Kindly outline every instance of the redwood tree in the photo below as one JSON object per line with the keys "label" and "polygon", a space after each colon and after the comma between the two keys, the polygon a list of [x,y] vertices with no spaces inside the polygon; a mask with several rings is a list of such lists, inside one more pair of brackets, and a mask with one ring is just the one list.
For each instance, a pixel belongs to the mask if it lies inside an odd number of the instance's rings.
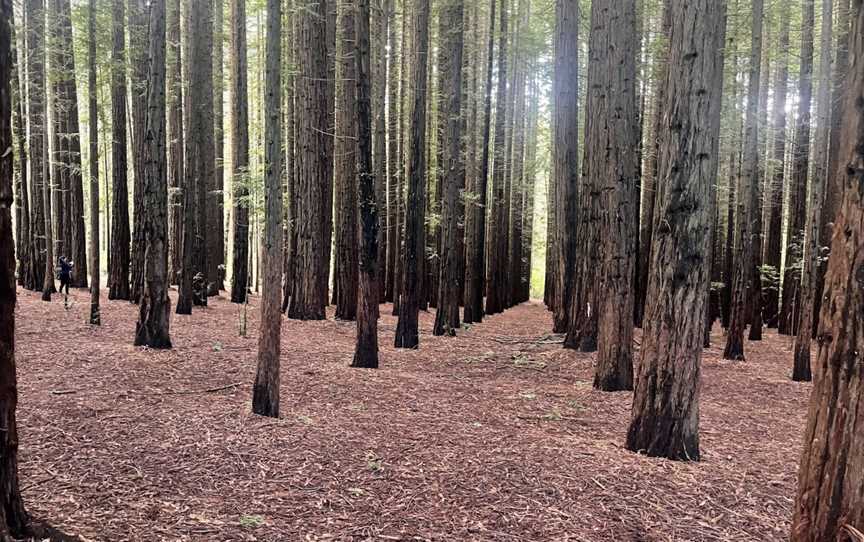
{"label": "redwood tree", "polygon": [[591,16],[591,32],[589,44],[587,121],[585,145],[586,149],[585,172],[594,178],[591,183],[600,189],[600,236],[605,247],[601,252],[600,290],[603,294],[597,297],[598,325],[598,350],[594,387],[606,391],[632,390],[633,370],[632,355],[635,254],[637,229],[635,208],[638,196],[638,155],[633,152],[639,141],[636,95],[636,0],[593,0]]}
{"label": "redwood tree", "polygon": [[424,206],[426,162],[425,156],[427,119],[426,114],[427,78],[429,42],[429,22],[430,4],[429,0],[414,0],[414,32],[411,69],[413,89],[413,103],[411,108],[408,177],[405,217],[405,236],[403,282],[395,340],[395,347],[400,348],[417,348],[419,344],[418,318],[420,299],[419,259],[424,257],[424,251],[422,231],[424,227]]}
{"label": "redwood tree", "polygon": [[357,117],[356,121],[357,153],[357,199],[359,203],[359,226],[356,232],[360,249],[357,324],[357,336],[352,367],[378,368],[377,320],[380,287],[378,241],[378,219],[377,190],[372,157],[372,117],[371,108],[372,96],[370,50],[370,9],[369,0],[357,0],[355,40]]}
{"label": "redwood tree", "polygon": [[[11,211],[13,204],[13,153],[4,151],[0,156],[0,391],[0,424],[4,428],[0,437],[0,517],[0,538],[21,537],[27,535],[28,516],[25,510],[19,487],[17,454],[18,440],[16,421],[17,395],[17,382],[15,358],[15,311],[16,297],[15,272],[15,257]],[[0,0],[0,54],[0,148],[9,149],[13,146],[11,126],[11,54],[13,13],[11,0]]]}
{"label": "redwood tree", "polygon": [[99,156],[97,87],[96,62],[96,0],[89,0],[88,15],[88,74],[89,116],[90,208],[90,262],[91,278],[90,285],[91,297],[89,322],[93,325],[101,325],[100,296],[100,235],[99,202],[100,197],[98,160]]}
{"label": "redwood tree", "polygon": [[579,5],[578,0],[556,0],[554,79],[553,87],[554,103],[553,142],[553,170],[550,182],[550,192],[554,192],[554,221],[550,221],[550,229],[554,238],[552,256],[554,269],[551,277],[554,281],[551,303],[553,311],[553,331],[560,334],[566,331],[569,318],[570,300],[575,269],[579,179],[578,134],[578,51]]}
{"label": "redwood tree", "polygon": [[130,238],[127,179],[127,126],[126,105],[127,93],[126,88],[125,51],[124,0],[113,0],[112,19],[113,40],[111,70],[112,116],[112,205],[108,285],[109,289],[108,299],[130,299]]}
{"label": "redwood tree", "polygon": [[247,200],[249,196],[249,146],[247,74],[246,13],[246,0],[231,0],[231,67],[230,91],[232,150],[232,184],[233,210],[232,214],[233,248],[231,301],[235,303],[244,303],[247,298],[247,291],[249,284],[249,209]]}
{"label": "redwood tree", "polygon": [[439,37],[441,41],[438,58],[442,84],[439,114],[445,124],[438,146],[442,148],[443,164],[438,164],[443,173],[439,180],[444,183],[443,191],[439,292],[433,292],[437,297],[437,308],[433,330],[434,335],[455,335],[459,325],[460,287],[459,244],[457,239],[459,234],[459,197],[465,186],[465,168],[462,152],[462,92],[463,38],[463,0],[449,0],[442,7],[439,16]]}
{"label": "redwood tree", "polygon": [[280,294],[281,290],[283,234],[282,224],[283,214],[282,172],[281,95],[281,0],[267,0],[266,12],[265,109],[265,227],[263,253],[263,264],[264,276],[261,307],[261,329],[258,345],[258,364],[253,390],[252,409],[256,414],[279,418],[281,327]]}
{"label": "redwood tree", "polygon": [[144,232],[144,286],[140,303],[139,319],[136,326],[135,345],[153,348],[171,348],[171,342],[169,333],[170,315],[170,303],[168,295],[167,183],[165,70],[165,0],[151,0],[149,30],[149,73],[147,79],[147,105],[143,146],[143,180],[142,187],[146,199],[144,205],[145,212],[143,224]]}
{"label": "redwood tree", "polygon": [[851,15],[853,23],[849,44],[850,67],[841,111],[842,125],[838,140],[840,164],[831,174],[843,197],[836,220],[825,284],[825,301],[822,305],[814,374],[815,378],[804,437],[804,447],[798,472],[798,491],[795,503],[791,537],[792,542],[845,541],[859,540],[864,527],[864,382],[864,317],[864,290],[861,283],[864,272],[864,201],[864,97],[864,1],[853,0]]}
{"label": "redwood tree", "polygon": [[636,376],[632,416],[627,438],[627,448],[647,455],[679,460],[698,460],[700,456],[698,427],[699,413],[700,363],[710,271],[707,267],[711,207],[708,201],[714,176],[704,162],[718,153],[719,122],[714,119],[721,112],[716,103],[721,99],[723,62],[722,51],[725,23],[725,0],[694,0],[689,2],[672,2],[668,66],[664,81],[668,122],[663,123],[659,134],[660,148],[658,170],[664,183],[656,202],[658,219],[652,242],[651,261],[640,363]]}

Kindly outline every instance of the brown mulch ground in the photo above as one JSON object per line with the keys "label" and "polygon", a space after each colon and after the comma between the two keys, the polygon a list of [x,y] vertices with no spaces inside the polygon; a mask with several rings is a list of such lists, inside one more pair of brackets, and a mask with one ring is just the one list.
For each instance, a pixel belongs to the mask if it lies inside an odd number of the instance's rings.
{"label": "brown mulch ground", "polygon": [[32,514],[85,541],[499,540],[639,541],[688,540],[786,540],[809,386],[788,381],[791,339],[770,333],[762,343],[748,343],[747,363],[720,361],[722,338],[718,332],[703,364],[702,463],[685,464],[641,457],[622,449],[631,403],[630,393],[605,394],[591,390],[592,356],[563,350],[547,335],[552,319],[540,304],[525,304],[450,338],[431,337],[432,314],[421,314],[421,350],[400,352],[392,348],[395,320],[384,306],[381,324],[382,368],[377,371],[350,369],[354,323],[283,321],[282,419],[267,419],[250,414],[251,385],[256,364],[257,298],[249,308],[249,338],[238,337],[239,309],[222,298],[192,316],[172,316],[173,351],[151,351],[131,346],[137,309],[125,302],[103,302],[103,326],[96,330],[87,325],[88,293],[74,290],[68,312],[59,295],[48,305],[35,293],[19,290],[18,329],[22,493]]}

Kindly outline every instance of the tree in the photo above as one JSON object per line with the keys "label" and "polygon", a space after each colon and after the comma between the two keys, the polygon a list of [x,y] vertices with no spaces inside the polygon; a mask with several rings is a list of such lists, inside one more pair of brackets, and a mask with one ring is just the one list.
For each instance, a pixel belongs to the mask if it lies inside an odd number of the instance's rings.
{"label": "tree", "polygon": [[223,74],[223,1],[214,1],[213,6],[213,89],[213,96],[215,172],[210,187],[211,202],[208,206],[208,226],[210,234],[207,238],[208,244],[208,255],[207,262],[209,267],[207,275],[212,281],[209,290],[208,295],[218,295],[219,291],[224,290],[223,275],[218,268],[225,265],[224,204],[225,183],[224,178],[224,144],[223,91],[224,87]]}
{"label": "tree", "polygon": [[[13,156],[11,152],[2,152],[0,156],[0,423],[4,429],[0,438],[0,488],[0,511],[0,538],[20,537],[27,534],[28,516],[25,510],[19,487],[17,454],[18,440],[16,421],[17,393],[17,383],[15,359],[15,308],[16,300],[14,243],[13,239],[11,210],[13,205]],[[13,146],[11,124],[12,94],[10,85],[13,12],[11,0],[0,0],[0,51],[5,51],[0,57],[0,148],[9,149]]]}
{"label": "tree", "polygon": [[597,297],[598,325],[598,351],[594,387],[606,391],[632,390],[633,368],[632,362],[635,244],[633,240],[637,233],[635,205],[638,197],[638,155],[632,151],[638,146],[639,139],[636,104],[636,0],[596,0],[592,5],[588,73],[588,101],[585,109],[591,112],[586,121],[585,160],[584,171],[594,178],[590,183],[600,189],[600,236],[604,244],[599,276],[602,295]]}
{"label": "tree", "polygon": [[778,325],[778,332],[786,335],[796,335],[800,318],[800,293],[806,207],[806,188],[809,169],[809,159],[813,66],[814,46],[815,6],[814,0],[803,0],[803,15],[799,89],[798,90],[798,113],[792,152],[792,174],[788,208],[787,212],[786,257],[782,286],[781,303]]}
{"label": "tree", "polygon": [[465,185],[465,168],[462,152],[462,91],[462,81],[463,51],[463,0],[449,0],[442,8],[439,14],[439,69],[442,85],[439,113],[445,125],[439,145],[443,150],[442,157],[444,161],[442,179],[444,196],[441,221],[442,225],[439,292],[433,292],[437,297],[437,308],[432,335],[455,335],[459,325],[460,290],[459,244],[457,240],[460,231],[458,226],[459,218],[458,200]]}
{"label": "tree", "polygon": [[427,120],[426,115],[426,105],[429,41],[429,0],[414,0],[414,34],[412,54],[411,79],[413,87],[413,93],[410,120],[410,143],[408,151],[409,159],[407,176],[408,180],[405,214],[405,244],[403,254],[403,282],[395,341],[396,348],[417,348],[419,344],[418,317],[420,300],[420,263],[424,250],[422,231],[424,227],[424,205],[426,161],[425,157]]}
{"label": "tree", "polygon": [[246,0],[231,0],[231,50],[230,81],[232,156],[233,248],[231,301],[235,303],[246,303],[249,281],[249,271],[248,267],[249,255],[249,210],[248,206],[249,188],[249,142],[248,119],[246,20]]}
{"label": "tree", "polygon": [[759,274],[753,270],[753,229],[756,220],[761,220],[761,214],[758,210],[759,177],[758,154],[759,128],[757,120],[758,114],[761,68],[763,0],[753,0],[752,7],[751,50],[749,69],[745,132],[743,144],[743,169],[739,184],[735,239],[737,262],[735,277],[732,286],[732,300],[727,341],[723,355],[724,359],[737,360],[745,360],[743,333],[747,322],[746,309],[749,297],[757,290],[753,280]]}
{"label": "tree", "polygon": [[263,254],[264,277],[261,307],[261,329],[258,346],[258,364],[253,391],[252,409],[255,414],[279,418],[281,326],[280,296],[281,290],[283,233],[282,224],[283,215],[281,127],[281,25],[282,21],[281,0],[268,0],[266,19],[265,130],[265,228]]}
{"label": "tree", "polygon": [[357,198],[359,205],[359,227],[357,233],[360,250],[357,325],[357,337],[352,366],[362,368],[378,368],[377,320],[380,286],[378,241],[378,207],[376,199],[378,190],[373,169],[371,97],[370,36],[370,0],[357,0],[355,41],[357,117],[356,121],[357,153]]}
{"label": "tree", "polygon": [[97,87],[96,64],[96,0],[89,0],[88,17],[88,77],[89,113],[90,211],[90,261],[91,277],[90,286],[91,294],[90,325],[101,325],[100,296],[100,239],[99,202],[100,198],[98,156],[99,156]]}
{"label": "tree", "polygon": [[213,127],[212,58],[212,39],[211,0],[190,0],[186,28],[186,49],[189,60],[185,73],[188,79],[184,124],[188,132],[184,140],[183,213],[184,217],[182,250],[183,261],[179,283],[177,314],[191,314],[192,304],[206,306],[207,296],[205,291],[193,292],[196,276],[205,290],[208,283],[207,270],[207,193],[215,173],[214,134]]}
{"label": "tree", "polygon": [[108,285],[109,289],[108,300],[121,299],[130,300],[130,238],[127,181],[126,87],[125,52],[124,0],[113,0],[112,20],[113,40],[111,70],[112,118],[112,219],[110,241],[109,270]]}
{"label": "tree", "polygon": [[464,313],[464,323],[481,322],[484,311],[485,271],[486,261],[485,255],[486,243],[487,185],[489,174],[489,148],[491,133],[492,80],[494,56],[494,32],[497,0],[490,0],[489,28],[485,67],[486,80],[483,89],[483,112],[481,128],[482,142],[479,151],[479,161],[472,193],[476,203],[466,208],[466,251]]}
{"label": "tree", "polygon": [[[385,287],[383,291],[383,301],[394,302],[397,288],[396,271],[397,263],[400,257],[400,229],[398,209],[398,190],[400,175],[399,167],[400,161],[399,147],[401,122],[400,113],[400,88],[401,73],[400,66],[402,54],[400,52],[400,37],[396,27],[395,6],[397,2],[388,0],[389,10],[387,14],[389,21],[387,80],[387,178],[386,237],[387,251]],[[379,200],[379,206],[383,203]]]}
{"label": "tree", "polygon": [[147,106],[143,146],[143,188],[146,199],[144,203],[144,286],[140,303],[139,319],[136,326],[135,345],[160,349],[172,347],[169,333],[170,317],[170,302],[168,296],[167,181],[166,128],[165,108],[166,104],[165,88],[166,68],[165,60],[166,41],[165,0],[151,0],[149,30],[149,71],[146,94]]}
{"label": "tree", "polygon": [[356,1],[352,0],[339,0],[339,13],[337,26],[340,30],[336,45],[336,95],[337,107],[335,151],[335,196],[337,212],[335,218],[335,255],[334,294],[337,319],[355,320],[357,312],[358,251],[357,238],[357,139],[357,70],[355,26]]}
{"label": "tree", "polygon": [[133,223],[131,243],[130,278],[130,300],[134,303],[139,303],[143,292],[145,277],[145,226],[147,211],[145,205],[146,195],[144,189],[145,134],[147,117],[148,53],[149,49],[148,36],[148,12],[150,8],[146,0],[127,0],[127,12],[130,68],[129,75],[131,102],[130,106],[131,118],[131,133],[133,168]]}
{"label": "tree", "polygon": [[498,60],[498,74],[493,157],[492,197],[489,221],[489,240],[486,291],[486,314],[498,314],[506,308],[506,276],[507,272],[506,259],[507,236],[506,221],[506,179],[505,172],[507,156],[506,136],[508,93],[507,83],[508,79],[508,0],[501,0]]}
{"label": "tree", "polygon": [[804,242],[803,263],[803,271],[801,281],[801,310],[799,323],[793,349],[794,355],[792,378],[796,381],[810,381],[812,377],[811,368],[811,340],[814,326],[816,298],[819,293],[817,275],[821,257],[821,239],[822,212],[828,173],[828,148],[831,125],[831,89],[832,85],[831,72],[831,63],[833,39],[833,2],[829,0],[822,0],[822,17],[820,45],[819,83],[817,99],[817,132],[809,194],[809,203]]}
{"label": "tree", "polygon": [[[331,195],[332,169],[326,165],[333,152],[327,153],[329,124],[327,86],[327,47],[321,45],[327,43],[327,7],[330,3],[322,0],[298,4],[297,63],[299,72],[296,84],[295,120],[297,129],[296,178],[295,182],[297,215],[294,219],[295,239],[292,256],[291,298],[287,313],[290,318],[302,320],[324,320],[327,300],[327,276],[329,272],[329,262],[325,255],[325,245],[330,246],[330,236],[326,233],[324,208],[332,205]],[[317,43],[316,47],[298,46],[305,43]],[[310,211],[300,212],[303,208]]]}
{"label": "tree", "polygon": [[668,66],[664,82],[664,107],[669,121],[662,124],[660,133],[659,178],[664,180],[656,199],[658,220],[652,243],[648,290],[639,368],[636,376],[632,416],[626,443],[628,449],[653,456],[679,460],[698,460],[700,456],[698,432],[700,369],[706,299],[710,271],[706,267],[711,206],[707,204],[714,175],[704,167],[705,161],[718,153],[719,119],[722,85],[725,1],[695,0],[690,2],[671,2]]}
{"label": "tree", "polygon": [[850,65],[841,110],[842,126],[837,143],[840,163],[831,174],[843,197],[836,220],[825,284],[825,300],[822,305],[813,385],[804,437],[804,447],[798,472],[798,490],[795,502],[791,538],[792,542],[813,542],[827,540],[854,540],[864,528],[864,500],[860,497],[864,483],[864,430],[864,361],[861,356],[864,345],[864,290],[860,283],[864,270],[864,197],[861,190],[864,178],[864,87],[864,1],[853,0],[850,14],[853,21],[849,44]]}
{"label": "tree", "polygon": [[33,241],[31,237],[31,216],[28,180],[28,170],[26,120],[24,113],[25,94],[22,61],[23,55],[19,55],[19,51],[16,43],[15,30],[14,24],[10,24],[12,51],[12,75],[13,123],[13,133],[17,140],[17,158],[18,162],[16,184],[17,189],[16,206],[16,231],[18,235],[16,251],[19,260],[18,275],[18,283],[27,289],[33,289],[34,275],[34,258]]}
{"label": "tree", "polygon": [[[763,260],[765,265],[769,266],[779,275],[781,267],[782,237],[782,205],[785,174],[786,132],[787,117],[786,112],[788,81],[790,9],[781,9],[779,48],[775,78],[772,120],[772,128],[774,136],[773,157],[770,167],[771,173],[767,197],[768,217]],[[777,328],[779,304],[779,284],[766,290],[763,311],[763,319],[769,328]]]}
{"label": "tree", "polygon": [[552,151],[554,164],[550,190],[555,192],[554,203],[554,222],[550,222],[554,238],[552,256],[555,268],[553,275],[554,287],[552,300],[553,320],[553,332],[565,333],[569,319],[569,304],[575,269],[579,176],[578,139],[578,50],[579,8],[577,0],[556,0],[554,80],[553,88],[554,98],[553,147]]}
{"label": "tree", "polygon": [[[166,35],[167,43],[166,60],[167,64],[168,108],[167,115],[168,137],[169,229],[169,280],[171,284],[177,284],[183,268],[183,247],[182,242],[183,224],[186,220],[183,206],[184,148],[183,104],[183,83],[182,79],[183,65],[181,50],[181,10],[179,1],[169,3],[166,8]],[[178,298],[178,308],[182,303]]]}
{"label": "tree", "polygon": [[[370,29],[370,48],[372,59],[371,76],[372,84],[373,148],[373,164],[375,176],[375,199],[380,208],[376,209],[378,216],[386,217],[387,167],[386,100],[388,79],[387,75],[388,39],[390,15],[395,0],[377,0],[371,13]],[[386,229],[379,224],[377,230],[377,245],[376,267],[378,274],[378,291],[379,301],[383,296],[386,285],[387,244]]]}

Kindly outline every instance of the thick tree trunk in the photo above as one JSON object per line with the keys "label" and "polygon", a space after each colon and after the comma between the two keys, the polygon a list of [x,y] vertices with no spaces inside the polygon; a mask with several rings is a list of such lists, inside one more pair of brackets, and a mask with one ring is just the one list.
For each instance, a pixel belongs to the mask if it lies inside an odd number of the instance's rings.
{"label": "thick tree trunk", "polygon": [[232,216],[233,248],[231,301],[235,303],[245,303],[249,286],[249,192],[249,145],[247,75],[246,10],[246,0],[231,0],[231,55],[230,80],[232,156],[232,199],[233,209]]}
{"label": "thick tree trunk", "polygon": [[585,146],[586,152],[585,171],[600,192],[600,237],[603,243],[599,288],[604,294],[598,297],[598,352],[593,387],[605,391],[631,390],[633,382],[633,323],[635,244],[633,240],[637,232],[635,205],[638,198],[638,155],[633,152],[639,141],[636,95],[636,0],[596,0],[592,5],[588,73],[588,101],[585,109],[591,113],[587,120]]}
{"label": "thick tree trunk", "polygon": [[830,176],[836,171],[839,160],[839,147],[836,143],[839,139],[842,120],[840,116],[845,81],[847,76],[849,61],[848,51],[850,36],[850,0],[840,0],[837,16],[838,35],[833,70],[833,82],[827,170],[828,174],[826,181],[820,228],[820,241],[821,263],[817,269],[817,280],[816,289],[813,294],[815,299],[813,325],[814,338],[818,330],[819,316],[821,309],[827,264],[827,260],[830,256],[830,248],[835,219],[841,202],[841,186]]}
{"label": "thick tree trunk", "polygon": [[816,135],[816,142],[814,146],[813,165],[809,191],[809,205],[806,225],[801,286],[801,309],[800,320],[793,348],[794,358],[792,377],[797,381],[808,381],[812,379],[811,366],[811,341],[815,320],[818,316],[815,312],[816,296],[822,292],[818,290],[818,270],[821,265],[821,225],[825,188],[828,183],[828,148],[831,125],[831,68],[833,37],[833,0],[822,0],[822,11],[821,15],[819,81],[817,100]]}
{"label": "thick tree trunk", "polygon": [[487,184],[489,173],[489,149],[491,133],[491,101],[494,54],[494,31],[497,0],[490,0],[489,26],[485,68],[486,79],[483,88],[483,118],[481,127],[482,141],[479,151],[479,163],[471,196],[475,203],[466,207],[466,214],[473,216],[466,224],[466,251],[464,313],[464,323],[481,323],[484,312],[486,224],[487,208]]}
{"label": "thick tree trunk", "polygon": [[183,202],[184,152],[183,96],[181,41],[181,11],[179,2],[170,2],[167,7],[166,22],[167,49],[166,53],[167,65],[168,109],[167,113],[168,135],[168,167],[169,201],[168,211],[169,221],[169,270],[168,275],[170,284],[178,284],[183,267],[183,248],[182,241],[183,225],[187,219],[184,215]]}
{"label": "thick tree trunk", "polygon": [[524,180],[525,122],[526,102],[527,55],[526,46],[530,11],[529,0],[518,0],[518,17],[513,59],[514,73],[512,127],[512,149],[508,174],[510,186],[508,229],[508,306],[513,306],[519,303],[520,293],[522,289],[523,234]]}
{"label": "thick tree trunk", "polygon": [[130,269],[131,276],[130,287],[130,299],[134,304],[139,302],[144,288],[145,258],[145,231],[146,214],[145,201],[147,196],[144,192],[144,154],[147,107],[148,62],[147,53],[149,49],[148,36],[148,13],[150,9],[147,0],[127,0],[127,7],[130,66],[131,119],[133,170],[133,221]]}
{"label": "thick tree trunk", "polygon": [[327,174],[333,170],[327,167],[328,160],[332,161],[332,153],[327,154],[329,124],[327,86],[327,48],[302,46],[310,43],[325,44],[327,37],[327,1],[326,6],[324,1],[307,2],[298,13],[297,51],[299,76],[297,80],[296,113],[297,138],[296,201],[298,213],[294,222],[296,243],[292,255],[293,275],[291,281],[292,292],[288,312],[290,318],[302,320],[324,320],[327,295],[326,283],[329,270],[324,248],[330,246],[330,238],[327,234],[323,209],[330,205],[332,179]]}
{"label": "thick tree trunk", "polygon": [[281,103],[281,0],[267,0],[266,38],[265,111],[265,228],[263,254],[264,278],[261,305],[261,328],[258,345],[258,364],[253,390],[252,409],[256,414],[278,418],[280,401],[280,375],[281,319],[280,298],[282,270],[283,198],[281,170],[282,166]]}
{"label": "thick tree trunk", "polygon": [[[15,356],[15,313],[16,297],[15,272],[15,248],[13,239],[11,210],[13,205],[13,153],[4,151],[0,156],[0,391],[0,425],[3,429],[0,439],[0,528],[0,537],[4,540],[28,535],[28,518],[20,492],[18,474],[18,440],[16,420],[17,396],[17,382]],[[0,57],[0,149],[11,149],[13,145],[11,125],[12,93],[10,85],[12,56],[10,52],[12,47],[13,8],[11,0],[0,0],[0,51],[5,51]]]}
{"label": "thick tree trunk", "polygon": [[439,35],[441,42],[438,58],[438,68],[441,75],[442,91],[449,88],[451,92],[442,92],[439,113],[445,124],[439,146],[442,150],[443,164],[438,165],[443,171],[440,181],[444,183],[442,190],[444,196],[441,219],[441,242],[439,291],[432,293],[437,296],[437,308],[432,335],[455,335],[459,325],[460,287],[459,262],[460,258],[458,238],[459,232],[459,197],[465,186],[465,167],[462,151],[462,103],[463,25],[464,6],[462,0],[449,0],[442,8],[439,17]]}
{"label": "thick tree trunk", "polygon": [[165,109],[166,104],[165,87],[166,67],[165,0],[151,0],[149,28],[149,74],[147,78],[145,129],[142,148],[144,205],[144,286],[140,303],[140,312],[135,335],[135,345],[153,348],[171,348],[169,329],[170,321],[170,302],[168,295],[167,182],[166,127]]}
{"label": "thick tree trunk", "polygon": [[787,214],[788,219],[786,237],[786,258],[782,286],[781,307],[778,324],[778,332],[785,335],[796,335],[800,318],[801,291],[801,272],[803,264],[803,251],[807,193],[807,183],[809,167],[811,110],[814,46],[815,0],[803,0],[804,19],[802,27],[802,38],[798,110],[798,114],[792,153],[792,176]]}
{"label": "thick tree trunk", "polygon": [[371,94],[370,37],[370,13],[369,0],[357,0],[355,40],[356,78],[357,117],[355,121],[357,142],[357,199],[359,203],[359,227],[356,233],[360,249],[359,292],[357,322],[357,337],[352,366],[363,368],[378,368],[377,320],[380,285],[378,240],[378,206],[376,199],[381,186],[376,182],[373,170]]}
{"label": "thick tree trunk", "polygon": [[[787,117],[786,108],[788,85],[788,77],[790,9],[781,9],[779,54],[775,76],[772,121],[774,138],[773,157],[767,197],[768,217],[763,260],[765,265],[770,267],[774,276],[779,277],[781,268],[782,236],[782,207],[785,176],[786,132]],[[764,293],[763,321],[770,328],[776,328],[778,324],[779,298],[779,282],[767,288]]]}
{"label": "thick tree trunk", "polygon": [[335,196],[337,213],[335,219],[334,299],[336,306],[336,319],[355,320],[357,312],[358,251],[357,224],[357,125],[357,87],[355,37],[355,0],[339,0],[337,51],[336,90],[337,110],[335,152]]}
{"label": "thick tree trunk", "polygon": [[27,155],[27,132],[26,128],[27,120],[24,115],[25,105],[23,54],[19,55],[19,50],[17,46],[15,28],[10,15],[10,25],[12,53],[12,71],[11,75],[13,110],[13,133],[16,140],[17,166],[15,170],[17,191],[16,204],[16,230],[18,237],[16,245],[16,253],[18,260],[18,284],[31,290],[34,279],[33,272],[34,266],[31,233],[31,208],[28,183],[28,173],[30,165]]}
{"label": "thick tree trunk", "polygon": [[124,0],[113,0],[113,43],[111,69],[112,115],[112,204],[108,286],[109,290],[108,296],[109,300],[119,299],[130,300],[130,241],[127,170],[127,137],[125,47],[125,15]]}
{"label": "thick tree trunk", "polygon": [[723,31],[725,23],[725,1],[696,0],[691,2],[672,2],[668,70],[664,81],[668,120],[657,135],[661,142],[658,171],[665,184],[657,195],[657,228],[654,233],[640,365],[637,372],[631,421],[626,444],[628,449],[653,456],[679,460],[698,460],[700,456],[698,431],[699,415],[700,363],[703,338],[705,302],[710,277],[707,261],[711,205],[707,204],[714,175],[704,167],[704,160],[718,155],[719,108],[715,102],[722,99]]}
{"label": "thick tree trunk", "polygon": [[825,285],[825,299],[822,307],[818,336],[818,347],[814,373],[815,378],[804,437],[804,447],[798,472],[798,491],[794,509],[791,537],[792,542],[855,541],[864,529],[864,362],[860,353],[864,350],[864,288],[864,250],[864,195],[861,188],[864,184],[864,2],[853,0],[851,15],[853,22],[849,45],[851,63],[841,110],[842,128],[837,142],[839,163],[833,179],[843,196],[837,217]]}
{"label": "thick tree trunk", "polygon": [[753,268],[753,232],[755,220],[761,220],[761,214],[758,210],[758,186],[761,181],[759,177],[758,157],[759,127],[757,123],[761,69],[762,32],[764,1],[760,0],[753,0],[752,11],[751,45],[747,103],[743,148],[744,152],[742,174],[739,182],[738,205],[735,239],[737,265],[734,280],[732,284],[732,302],[730,310],[730,322],[723,357],[730,360],[745,360],[744,331],[748,318],[746,311],[748,299],[756,290],[753,283],[756,273]]}
{"label": "thick tree trunk", "polygon": [[426,164],[426,133],[427,129],[426,106],[429,41],[429,0],[414,0],[414,33],[411,70],[412,74],[413,94],[411,112],[408,181],[405,216],[405,237],[403,283],[395,341],[396,348],[417,348],[419,344],[418,317],[420,301],[420,272],[422,268],[420,260],[423,256],[424,200]]}
{"label": "thick tree trunk", "polygon": [[550,214],[549,227],[552,250],[546,256],[552,261],[549,279],[551,284],[549,305],[553,312],[553,332],[566,333],[570,317],[570,304],[576,266],[577,232],[579,199],[578,74],[578,54],[579,6],[577,0],[556,0],[555,61],[553,91],[554,95],[553,144],[553,174],[550,180]]}

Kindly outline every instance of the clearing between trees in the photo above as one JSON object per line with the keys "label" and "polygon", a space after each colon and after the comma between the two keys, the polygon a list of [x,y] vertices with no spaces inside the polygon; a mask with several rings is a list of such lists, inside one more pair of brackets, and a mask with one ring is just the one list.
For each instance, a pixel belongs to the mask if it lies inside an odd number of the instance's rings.
{"label": "clearing between trees", "polygon": [[356,331],[354,322],[282,320],[281,418],[271,419],[250,414],[260,312],[257,297],[250,298],[247,338],[238,336],[242,308],[219,296],[193,317],[172,315],[172,350],[158,351],[131,346],[138,308],[125,301],[102,302],[103,326],[88,326],[89,294],[73,289],[70,309],[64,310],[62,298],[44,304],[37,293],[19,289],[17,315],[20,454],[23,498],[32,514],[85,541],[486,540],[654,541],[673,540],[720,541],[787,540],[789,531],[810,385],[789,380],[792,339],[769,331],[762,342],[751,342],[746,363],[721,360],[724,341],[718,326],[702,363],[700,462],[673,462],[634,454],[623,448],[630,416],[631,392],[605,393],[592,389],[594,355],[561,349],[561,336],[549,336],[552,314],[537,302],[520,305],[451,337],[432,337],[434,313],[420,312],[421,350],[394,350],[395,319],[390,305],[381,305],[379,371],[350,369]]}

